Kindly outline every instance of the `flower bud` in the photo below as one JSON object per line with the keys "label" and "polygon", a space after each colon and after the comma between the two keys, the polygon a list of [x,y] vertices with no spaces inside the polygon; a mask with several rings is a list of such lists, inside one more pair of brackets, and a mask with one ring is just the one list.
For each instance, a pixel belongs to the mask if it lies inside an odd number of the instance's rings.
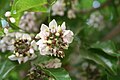
{"label": "flower bud", "polygon": [[16,23],[15,18],[11,17],[12,18],[9,18],[11,23],[15,23],[15,21]]}
{"label": "flower bud", "polygon": [[5,13],[5,17],[10,17],[11,16],[11,12],[9,11],[8,11]]}
{"label": "flower bud", "polygon": [[57,36],[60,36],[60,34],[58,33],[54,34]]}

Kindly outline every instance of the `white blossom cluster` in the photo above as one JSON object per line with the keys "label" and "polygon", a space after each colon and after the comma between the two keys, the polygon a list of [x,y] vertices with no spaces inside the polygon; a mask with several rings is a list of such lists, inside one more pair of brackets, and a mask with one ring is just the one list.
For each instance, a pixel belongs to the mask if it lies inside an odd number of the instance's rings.
{"label": "white blossom cluster", "polygon": [[[55,15],[64,16],[66,9],[66,4],[64,0],[58,0],[54,3],[56,4],[53,4],[52,9],[52,15],[55,16]],[[75,11],[75,5],[74,7],[76,1],[77,3],[77,0],[76,0],[74,1],[71,1],[71,3],[73,2],[73,4],[71,4],[72,6],[72,7],[69,11],[68,9],[67,16],[69,19],[73,19],[76,18]]]}
{"label": "white blossom cluster", "polygon": [[38,32],[39,31],[39,27],[41,22],[40,19],[39,19],[42,14],[43,13],[37,12],[25,12],[23,16],[21,18],[19,25],[19,27],[23,30],[30,32]]}
{"label": "white blossom cluster", "polygon": [[8,57],[10,60],[18,60],[18,61],[21,65],[22,61],[24,63],[29,60],[31,60],[35,58],[36,58],[36,56],[34,52],[35,47],[36,49],[36,45],[35,41],[30,41],[32,40],[30,35],[23,33],[25,34],[21,33],[16,33],[15,35],[15,39],[13,43],[14,47],[14,51],[13,52],[14,54]]}
{"label": "white blossom cluster", "polygon": [[64,49],[68,49],[69,45],[73,40],[73,32],[69,30],[66,30],[65,22],[63,22],[61,26],[56,24],[58,23],[54,20],[53,20],[49,23],[49,27],[44,24],[42,24],[40,33],[39,32],[36,36],[36,38],[40,40],[37,42],[38,47],[39,45],[40,54],[43,55],[52,55],[57,56],[63,58],[65,56],[64,51]]}
{"label": "white blossom cluster", "polygon": [[23,63],[21,62],[25,63],[26,61],[34,59],[36,56],[34,52],[34,51],[37,47],[36,43],[33,39],[33,42],[30,35],[25,33],[18,32],[8,33],[10,32],[6,33],[6,35],[2,37],[2,39],[0,41],[0,49],[3,53],[4,52],[8,50],[14,53],[8,57],[10,60],[18,60],[19,64]]}
{"label": "white blossom cluster", "polygon": [[65,5],[64,0],[57,0],[56,2],[52,7],[52,11],[53,11],[52,15],[56,15],[63,16],[64,14],[65,9]]}
{"label": "white blossom cluster", "polygon": [[105,26],[104,22],[104,18],[99,12],[95,12],[91,14],[89,20],[88,18],[87,24],[92,27],[99,29],[97,30],[102,30]]}
{"label": "white blossom cluster", "polygon": [[[39,50],[40,54],[43,55],[49,55],[53,56],[52,55],[63,58],[65,55],[64,50],[67,49],[68,49],[69,45],[73,40],[73,35],[74,35],[72,31],[70,30],[66,30],[66,26],[64,21],[62,24],[63,25],[58,25],[56,21],[53,19],[49,24],[49,28],[47,25],[43,24],[41,26],[40,31],[35,37],[34,39],[34,36],[32,37],[28,34],[22,31],[16,32],[9,32],[9,28],[4,28],[4,32],[5,34],[2,38],[1,36],[0,43],[0,49],[3,53],[4,52],[8,50],[12,52],[13,54],[7,57],[11,60],[16,61],[20,62],[19,63],[19,64],[27,62],[28,60],[32,60],[36,58],[38,56],[35,53],[35,51]],[[60,60],[56,58],[57,59],[51,60],[51,61],[47,63],[45,67],[52,67],[56,68],[61,67],[61,63]],[[11,13],[7,12],[5,14],[6,17],[10,17]],[[30,26],[29,24],[28,26]],[[37,43],[36,41],[37,39]]]}

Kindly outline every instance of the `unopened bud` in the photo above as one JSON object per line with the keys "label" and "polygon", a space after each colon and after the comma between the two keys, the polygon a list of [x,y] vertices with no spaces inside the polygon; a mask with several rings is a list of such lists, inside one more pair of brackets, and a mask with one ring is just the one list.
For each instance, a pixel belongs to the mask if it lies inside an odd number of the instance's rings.
{"label": "unopened bud", "polygon": [[12,18],[9,18],[11,23],[15,23],[15,21],[16,23],[15,18],[11,17]]}
{"label": "unopened bud", "polygon": [[18,51],[15,55],[18,57],[19,55]]}
{"label": "unopened bud", "polygon": [[11,16],[11,12],[9,11],[8,11],[5,13],[5,17],[10,17]]}
{"label": "unopened bud", "polygon": [[54,35],[59,36],[60,36],[60,32],[59,34],[58,32]]}
{"label": "unopened bud", "polygon": [[48,40],[47,43],[50,44],[53,42],[50,40]]}
{"label": "unopened bud", "polygon": [[62,30],[60,26],[58,26],[57,32],[61,32]]}
{"label": "unopened bud", "polygon": [[8,33],[8,29],[6,28],[4,28],[4,33],[7,34]]}

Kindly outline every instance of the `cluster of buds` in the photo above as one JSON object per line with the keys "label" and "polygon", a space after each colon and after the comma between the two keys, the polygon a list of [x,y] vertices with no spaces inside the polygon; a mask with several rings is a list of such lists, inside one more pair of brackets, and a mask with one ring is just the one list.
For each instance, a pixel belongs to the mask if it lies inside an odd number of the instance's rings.
{"label": "cluster of buds", "polygon": [[24,12],[24,14],[21,18],[20,22],[19,23],[19,27],[23,30],[24,30],[28,32],[39,32],[39,27],[41,26],[39,26],[41,22],[41,19],[40,19],[42,15],[42,13],[38,12]]}
{"label": "cluster of buds", "polygon": [[36,44],[34,40],[32,42],[31,40],[31,36],[27,34],[20,33],[16,33],[15,36],[15,40],[12,42],[14,47],[14,51],[12,52],[15,53],[8,57],[10,60],[18,60],[19,64],[21,64],[23,62],[24,63],[29,60],[31,60],[35,58],[36,58],[36,56],[34,52],[34,48],[36,48]]}
{"label": "cluster of buds", "polygon": [[40,40],[37,42],[37,45],[39,45],[40,54],[43,55],[52,55],[63,58],[65,56],[64,51],[64,49],[68,49],[69,45],[73,40],[73,35],[74,35],[72,31],[68,30],[66,30],[65,22],[63,22],[61,26],[56,24],[58,23],[54,20],[53,20],[49,23],[49,27],[44,24],[41,25],[40,34],[39,32],[36,36],[36,38]]}
{"label": "cluster of buds", "polygon": [[71,10],[68,10],[67,16],[69,19],[73,19],[76,18],[75,11],[73,9],[69,9]]}
{"label": "cluster of buds", "polygon": [[6,19],[12,23],[13,23],[17,22],[14,20],[16,19],[11,16],[11,12],[9,11],[8,10],[5,14],[5,18],[6,17],[8,18]]}
{"label": "cluster of buds", "polygon": [[57,0],[56,2],[52,7],[52,12],[53,10],[52,14],[53,16],[56,15],[63,16],[64,14],[65,9],[65,5],[64,0]]}
{"label": "cluster of buds", "polygon": [[55,80],[55,79],[46,74],[42,69],[41,71],[38,67],[35,67],[31,68],[31,69],[27,75],[29,78],[29,80],[45,80],[43,79],[51,80]]}
{"label": "cluster of buds", "polygon": [[88,25],[93,27],[99,30],[100,31],[105,27],[104,18],[100,13],[101,12],[95,12],[91,14],[89,20],[88,18],[87,23]]}
{"label": "cluster of buds", "polygon": [[[64,16],[64,12],[66,11],[66,5],[64,0],[58,0],[54,3],[56,4],[53,4],[52,9],[52,15],[55,16],[55,15]],[[69,19],[73,19],[76,18],[75,11],[76,11],[75,4],[77,3],[74,3],[78,1],[77,0],[74,0],[70,2],[74,4],[70,4],[72,5],[70,10],[68,10],[67,15],[67,16]],[[68,1],[68,3],[69,3],[69,2]]]}

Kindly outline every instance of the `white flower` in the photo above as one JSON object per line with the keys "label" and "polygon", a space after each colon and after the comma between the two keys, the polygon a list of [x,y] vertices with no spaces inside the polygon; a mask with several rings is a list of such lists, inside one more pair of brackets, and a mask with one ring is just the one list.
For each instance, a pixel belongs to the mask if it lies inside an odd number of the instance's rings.
{"label": "white flower", "polygon": [[53,11],[52,15],[55,16],[53,15],[58,15],[63,16],[64,14],[65,9],[65,5],[64,0],[57,0],[56,2],[52,7],[52,11]]}
{"label": "white flower", "polygon": [[74,35],[72,31],[68,30],[64,30],[66,31],[64,32],[62,38],[63,36],[63,41],[67,43],[71,43],[73,40],[73,35]]}
{"label": "white flower", "polygon": [[23,57],[23,55],[17,55],[19,56],[12,54],[14,55],[12,55],[8,57],[9,59],[14,61],[17,60],[18,60],[19,64],[21,64],[23,62],[24,63],[28,61],[29,60],[31,60],[37,57],[35,54],[31,53],[31,57],[27,56]]}
{"label": "white flower", "polygon": [[69,19],[73,19],[77,17],[76,16],[74,10],[72,10],[72,9],[68,11],[67,15]]}
{"label": "white flower", "polygon": [[32,42],[31,40],[31,36],[27,34],[18,32],[16,32],[15,37],[15,39],[13,45],[14,47],[13,54],[7,58],[11,59],[9,60],[17,60],[19,63],[20,64],[23,62],[24,63],[28,61],[28,60],[32,60],[32,59],[36,58],[36,56],[34,52],[34,50],[37,46],[34,40]]}
{"label": "white flower", "polygon": [[[35,44],[39,45],[40,54],[43,55],[52,55],[57,56],[63,58],[65,55],[63,50],[66,49],[68,49],[69,45],[73,40],[73,35],[74,35],[72,31],[68,30],[66,30],[65,22],[63,22],[61,26],[59,26],[61,25],[57,26],[57,22],[53,19],[49,24],[49,27],[45,26],[47,25],[42,24],[40,34],[39,32],[36,36],[38,39],[38,37],[40,38],[38,42]],[[46,35],[47,34],[49,35]]]}
{"label": "white flower", "polygon": [[51,33],[55,33],[56,31],[57,26],[57,22],[54,20],[52,20],[49,24],[49,28],[51,31]]}
{"label": "white flower", "polygon": [[57,58],[53,59],[52,59],[44,63],[44,66],[47,68],[60,68],[62,64],[60,60]]}
{"label": "white flower", "polygon": [[24,12],[24,14],[21,18],[19,23],[19,27],[23,30],[27,31],[28,32],[38,32],[39,30],[39,24],[43,21],[39,18],[41,18],[42,14],[41,12]]}
{"label": "white flower", "polygon": [[[14,49],[12,42],[13,43],[14,42],[13,38],[14,34],[10,34],[8,33],[7,34],[3,36],[0,40],[0,49],[3,53],[4,52],[7,50],[13,51]],[[6,32],[5,29],[4,32]],[[8,30],[6,31],[8,32]]]}
{"label": "white flower", "polygon": [[8,11],[5,13],[5,17],[10,17],[11,16],[11,12],[9,11]]}
{"label": "white flower", "polygon": [[104,18],[100,13],[101,12],[95,12],[91,14],[89,19],[87,20],[87,24],[91,27],[98,29],[99,31],[103,29],[105,27]]}
{"label": "white flower", "polygon": [[11,17],[9,18],[11,23],[15,23],[15,21],[16,23],[15,18]]}
{"label": "white flower", "polygon": [[9,33],[7,32],[9,32],[7,28],[4,28],[4,33],[7,34]]}

